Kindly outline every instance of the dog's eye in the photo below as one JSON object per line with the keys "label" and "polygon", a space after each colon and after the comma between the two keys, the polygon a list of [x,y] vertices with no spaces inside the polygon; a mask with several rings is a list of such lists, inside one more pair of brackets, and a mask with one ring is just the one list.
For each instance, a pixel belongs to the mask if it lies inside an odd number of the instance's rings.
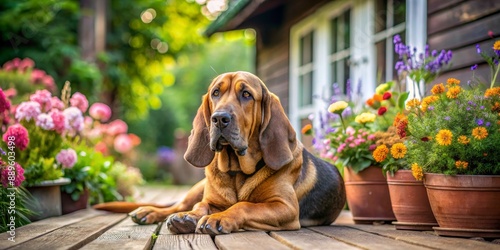
{"label": "dog's eye", "polygon": [[243,91],[242,96],[245,98],[250,98],[251,96],[251,94],[247,91]]}
{"label": "dog's eye", "polygon": [[215,96],[219,96],[220,92],[217,88],[216,90],[213,91],[212,95]]}

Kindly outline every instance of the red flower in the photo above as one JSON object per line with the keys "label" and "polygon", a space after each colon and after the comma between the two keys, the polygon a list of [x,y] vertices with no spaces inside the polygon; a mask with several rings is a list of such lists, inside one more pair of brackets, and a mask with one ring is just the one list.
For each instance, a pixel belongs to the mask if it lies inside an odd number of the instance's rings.
{"label": "red flower", "polygon": [[378,115],[382,116],[384,114],[387,112],[387,108],[383,106],[379,108],[378,111]]}
{"label": "red flower", "polygon": [[8,141],[13,141],[15,147],[22,151],[23,150],[28,146],[29,142],[29,138],[27,129],[20,124],[15,124],[11,126],[7,128],[7,130],[3,136],[3,141],[9,146],[11,146]]}
{"label": "red flower", "polygon": [[385,92],[383,95],[383,100],[387,100],[391,98],[392,96],[393,95],[389,92]]}

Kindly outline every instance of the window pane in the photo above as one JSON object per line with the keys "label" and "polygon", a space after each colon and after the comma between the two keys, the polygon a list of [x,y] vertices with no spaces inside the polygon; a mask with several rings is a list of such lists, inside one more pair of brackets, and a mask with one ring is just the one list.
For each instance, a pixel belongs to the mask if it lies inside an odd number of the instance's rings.
{"label": "window pane", "polygon": [[350,10],[349,10],[343,15],[344,19],[344,29],[345,27],[344,36],[344,45],[343,49],[346,49],[350,47]]}
{"label": "window pane", "polygon": [[331,20],[331,50],[330,48],[331,53],[334,53],[338,51],[337,47],[338,27],[338,18],[335,18]]}
{"label": "window pane", "polygon": [[300,43],[301,58],[300,59],[300,65],[304,65],[313,61],[313,32],[310,32],[301,38]]}
{"label": "window pane", "polygon": [[299,102],[299,106],[302,107],[307,106],[312,104],[313,96],[313,85],[312,80],[313,76],[312,72],[310,72],[300,76],[299,83],[299,97],[300,101]]}
{"label": "window pane", "polygon": [[386,40],[383,40],[375,44],[376,48],[376,59],[377,63],[376,70],[377,76],[376,81],[378,82],[382,82],[386,80],[386,43],[385,45]]}
{"label": "window pane", "polygon": [[393,15],[394,21],[394,26],[401,23],[405,22],[406,16],[406,0],[393,0],[393,7],[394,11]]}
{"label": "window pane", "polygon": [[376,0],[375,3],[375,33],[377,33],[386,29],[387,25],[387,0]]}
{"label": "window pane", "polygon": [[[344,93],[344,84],[340,81],[339,80],[338,65],[337,61],[335,61],[330,64],[331,76],[331,86],[333,87],[333,84],[338,84],[340,93]],[[331,91],[331,93],[335,94],[335,90],[333,89]]]}

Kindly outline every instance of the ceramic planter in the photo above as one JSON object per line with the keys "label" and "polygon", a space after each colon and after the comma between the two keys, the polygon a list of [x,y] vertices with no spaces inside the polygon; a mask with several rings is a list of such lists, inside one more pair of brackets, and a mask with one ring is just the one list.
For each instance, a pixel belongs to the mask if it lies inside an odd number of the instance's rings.
{"label": "ceramic planter", "polygon": [[349,168],[344,168],[344,177],[348,204],[353,216],[353,219],[356,224],[370,224],[374,222],[385,222],[397,220],[396,219],[393,212],[386,178],[384,176],[381,168],[371,166],[366,169],[357,173],[356,173]]}
{"label": "ceramic planter", "polygon": [[396,229],[409,230],[427,230],[432,231],[432,228],[438,225],[431,209],[425,186],[422,181],[415,180],[410,170],[399,170],[393,176],[389,173],[387,173],[387,181],[389,189],[391,202],[393,211],[398,222],[393,222],[396,228]]}
{"label": "ceramic planter", "polygon": [[470,175],[459,175],[453,176],[441,174],[428,174],[424,176],[425,179],[424,183],[426,187],[431,207],[439,226],[434,228],[437,234],[448,236],[475,237],[494,238],[500,238],[500,176]]}
{"label": "ceramic planter", "polygon": [[71,198],[71,194],[61,191],[61,198],[62,214],[67,214],[78,210],[85,209],[88,207],[89,195],[90,194],[88,189],[85,189],[84,191],[76,201]]}
{"label": "ceramic planter", "polygon": [[27,204],[27,207],[31,210],[37,214],[30,217],[30,221],[35,221],[50,217],[56,216],[60,216],[62,213],[61,203],[60,188],[61,185],[65,185],[70,183],[70,179],[65,178],[61,178],[54,180],[44,181],[36,185],[26,188],[32,195],[35,200],[33,204]]}

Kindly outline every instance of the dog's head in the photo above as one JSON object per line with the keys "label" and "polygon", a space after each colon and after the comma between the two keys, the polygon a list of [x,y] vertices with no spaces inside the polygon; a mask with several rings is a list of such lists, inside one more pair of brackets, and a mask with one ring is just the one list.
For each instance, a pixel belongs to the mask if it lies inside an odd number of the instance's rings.
{"label": "dog's head", "polygon": [[241,71],[222,74],[215,78],[210,85],[207,93],[203,96],[201,105],[193,122],[193,128],[189,140],[185,158],[191,164],[198,167],[205,167],[213,161],[217,151],[223,157],[229,157],[225,154],[235,154],[239,161],[242,171],[248,174],[252,173],[252,163],[254,169],[257,162],[263,159],[267,166],[276,170],[289,163],[293,158],[293,152],[297,145],[295,132],[286,116],[277,96],[271,93],[260,79],[251,73]]}

